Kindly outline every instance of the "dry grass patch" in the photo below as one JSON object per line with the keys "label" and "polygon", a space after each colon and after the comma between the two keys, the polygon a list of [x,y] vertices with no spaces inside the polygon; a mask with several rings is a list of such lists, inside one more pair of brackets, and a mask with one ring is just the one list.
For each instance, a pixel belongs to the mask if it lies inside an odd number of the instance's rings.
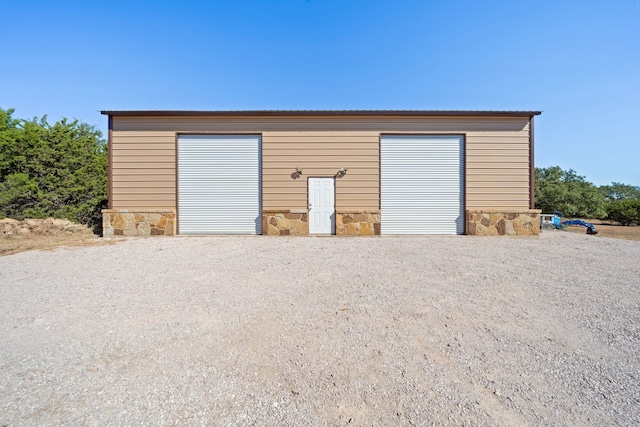
{"label": "dry grass patch", "polygon": [[[594,224],[599,234],[593,237],[609,237],[629,240],[640,241],[640,226],[623,226],[615,222],[598,220],[585,220],[593,224]],[[579,226],[568,226],[564,230],[577,233],[586,233],[586,228]]]}
{"label": "dry grass patch", "polygon": [[90,231],[90,229],[85,232],[68,233],[55,235],[34,235],[26,237],[16,236],[3,236],[0,240],[0,256],[5,255],[9,255],[21,252],[33,250],[49,250],[63,246],[88,246],[109,244],[113,243],[113,239],[103,239]]}

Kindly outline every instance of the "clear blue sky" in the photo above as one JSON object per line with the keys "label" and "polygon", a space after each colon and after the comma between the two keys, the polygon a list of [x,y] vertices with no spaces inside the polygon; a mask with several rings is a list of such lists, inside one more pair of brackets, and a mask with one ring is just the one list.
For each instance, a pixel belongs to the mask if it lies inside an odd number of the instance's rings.
{"label": "clear blue sky", "polygon": [[640,186],[640,0],[582,1],[372,0],[69,1],[0,0],[1,47],[0,52],[0,108],[16,108],[15,117],[26,118],[47,114],[52,122],[62,117],[75,118],[100,128],[106,135],[107,119],[97,111],[104,109],[460,109],[543,110],[536,120],[536,166],[571,168],[598,185],[617,181]]}

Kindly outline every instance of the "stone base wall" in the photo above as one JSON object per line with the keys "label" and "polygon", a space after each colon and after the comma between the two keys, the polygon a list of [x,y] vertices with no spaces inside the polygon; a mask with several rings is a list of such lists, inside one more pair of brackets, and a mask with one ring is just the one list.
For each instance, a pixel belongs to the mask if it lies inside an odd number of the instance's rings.
{"label": "stone base wall", "polygon": [[130,210],[107,209],[102,210],[103,220],[103,237],[122,236],[152,236],[156,235],[173,236],[176,234],[176,215],[175,210]]}
{"label": "stone base wall", "polygon": [[[157,235],[172,236],[176,234],[176,210],[127,210],[103,209],[103,233],[104,237],[121,236],[150,236]],[[519,235],[540,235],[540,210],[466,210],[467,235],[484,236]],[[276,211],[263,211],[262,220],[262,235],[309,235],[308,214],[306,210],[278,210]],[[336,214],[336,235],[380,235],[380,211],[338,210]]]}
{"label": "stone base wall", "polygon": [[540,216],[541,210],[467,210],[466,215],[467,235],[489,236],[514,235],[540,235]]}
{"label": "stone base wall", "polygon": [[270,210],[268,211],[263,211],[262,218],[262,235],[309,235],[308,218],[308,214],[306,210]]}
{"label": "stone base wall", "polygon": [[340,210],[336,212],[336,235],[380,235],[380,211],[360,211]]}
{"label": "stone base wall", "polygon": [[[269,210],[263,211],[262,222],[263,235],[309,235],[308,212],[305,210]],[[336,235],[380,235],[380,215],[379,211],[343,210],[336,211]]]}

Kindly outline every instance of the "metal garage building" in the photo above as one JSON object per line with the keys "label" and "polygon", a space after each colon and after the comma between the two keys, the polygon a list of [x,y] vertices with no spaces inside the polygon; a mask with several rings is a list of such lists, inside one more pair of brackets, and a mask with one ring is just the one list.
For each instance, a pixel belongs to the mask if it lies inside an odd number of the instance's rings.
{"label": "metal garage building", "polygon": [[538,211],[533,210],[533,120],[539,111],[103,111],[109,118],[109,208],[103,211],[104,235],[245,234],[282,235],[332,234],[342,235],[411,234],[475,234],[480,235],[537,234]]}

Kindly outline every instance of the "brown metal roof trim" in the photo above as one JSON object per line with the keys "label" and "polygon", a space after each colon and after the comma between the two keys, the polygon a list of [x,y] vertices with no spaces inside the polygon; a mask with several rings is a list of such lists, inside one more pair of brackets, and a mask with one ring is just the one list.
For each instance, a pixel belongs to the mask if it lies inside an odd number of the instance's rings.
{"label": "brown metal roof trim", "polygon": [[249,110],[227,111],[209,111],[169,110],[102,110],[101,114],[112,116],[292,116],[316,116],[320,115],[347,116],[491,116],[495,117],[499,116],[506,117],[530,117],[541,114],[541,111],[505,111],[483,110]]}
{"label": "brown metal roof trim", "polygon": [[113,150],[112,146],[113,142],[113,120],[112,116],[108,116],[108,137],[107,141],[108,169],[108,193],[107,195],[108,209],[113,209],[113,199]]}
{"label": "brown metal roof trim", "polygon": [[530,172],[529,183],[530,209],[535,209],[535,175],[534,148],[535,144],[534,133],[534,120],[533,115],[530,119],[529,142],[529,174]]}

